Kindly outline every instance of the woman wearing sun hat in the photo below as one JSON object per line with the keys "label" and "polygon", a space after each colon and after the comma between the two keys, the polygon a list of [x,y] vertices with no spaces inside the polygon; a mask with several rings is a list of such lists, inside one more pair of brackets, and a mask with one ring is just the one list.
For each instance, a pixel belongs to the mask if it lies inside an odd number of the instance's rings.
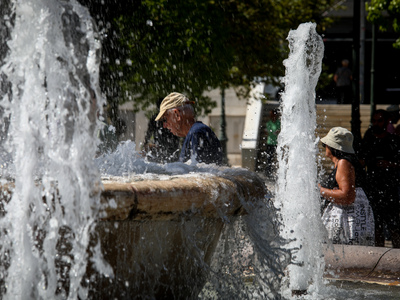
{"label": "woman wearing sun hat", "polygon": [[367,197],[364,191],[365,187],[365,176],[364,171],[355,154],[353,147],[353,134],[348,130],[341,127],[333,127],[328,134],[320,140],[325,148],[325,154],[334,164],[334,170],[325,182],[319,185],[321,196],[329,202],[323,213],[322,219],[325,226],[328,231],[328,237],[333,243],[340,244],[365,245],[374,246],[374,216]]}

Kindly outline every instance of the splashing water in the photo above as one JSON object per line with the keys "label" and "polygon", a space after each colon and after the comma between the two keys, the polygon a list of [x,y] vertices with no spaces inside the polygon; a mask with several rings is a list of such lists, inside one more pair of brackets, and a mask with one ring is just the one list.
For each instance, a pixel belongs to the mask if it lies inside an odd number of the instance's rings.
{"label": "splashing water", "polygon": [[[111,277],[112,272],[102,261],[99,244],[91,246],[99,198],[100,174],[95,162],[105,174],[114,176],[139,174],[168,180],[168,175],[201,172],[227,177],[239,175],[243,170],[218,169],[207,166],[195,166],[179,163],[164,165],[150,164],[133,155],[134,144],[130,143],[121,144],[114,156],[103,156],[94,161],[99,126],[97,115],[104,103],[98,89],[98,73],[100,45],[96,37],[96,29],[88,12],[75,0],[36,0],[12,1],[2,0],[0,6],[2,12],[0,32],[1,46],[7,41],[8,49],[0,48],[0,76],[1,80],[0,101],[0,115],[4,121],[1,127],[0,158],[1,184],[12,188],[12,196],[3,197],[0,224],[1,243],[0,248],[0,298],[5,299],[87,299],[90,278],[84,278],[87,265],[93,261],[100,274]],[[280,176],[278,197],[285,227],[283,236],[290,241],[288,248],[297,250],[294,262],[302,265],[291,265],[290,272],[290,289],[308,289],[311,293],[310,282],[317,286],[322,275],[323,261],[321,257],[318,206],[316,189],[315,158],[316,150],[314,134],[315,125],[314,90],[319,73],[323,47],[313,24],[302,24],[298,30],[290,33],[291,56],[284,62],[288,72],[285,80],[286,90],[283,96],[282,117]],[[243,204],[248,214],[236,220],[225,218],[225,228],[214,259],[209,268],[212,275],[208,282],[210,290],[204,289],[201,296],[205,299],[218,297],[222,299],[280,298],[280,285],[286,263],[287,251],[280,249],[281,239],[275,235],[276,221],[275,211],[269,197],[255,205]],[[187,241],[191,240],[195,231],[187,233]],[[243,278],[250,271],[253,277]],[[314,232],[307,233],[309,228],[314,228]]]}
{"label": "splashing water", "polygon": [[[99,126],[96,115],[104,103],[98,87],[99,44],[93,22],[87,11],[75,1],[34,0],[10,2],[9,13],[1,21],[7,21],[8,29],[1,39],[7,40],[9,48],[1,66],[0,75],[8,84],[8,88],[2,91],[1,107],[2,117],[9,117],[10,124],[6,131],[8,138],[4,145],[6,152],[2,157],[4,163],[11,164],[2,175],[2,184],[14,187],[4,206],[4,213],[0,221],[1,246],[0,293],[3,299],[27,298],[32,299],[85,299],[90,297],[91,278],[85,276],[93,261],[97,270],[110,283],[112,272],[102,260],[99,244],[93,246],[95,221],[100,202],[99,188],[101,184],[99,168],[109,176],[140,174],[153,177],[152,172],[167,176],[171,174],[187,174],[192,172],[211,173],[228,178],[246,170],[219,169],[208,166],[175,163],[162,166],[145,162],[131,151],[134,145],[128,142],[120,145],[115,153],[94,159],[97,147],[97,134]],[[221,215],[227,226],[225,230],[226,237],[215,259],[215,265],[207,266],[213,275],[209,281],[218,295],[268,295],[276,296],[282,274],[280,262],[283,258],[274,254],[280,251],[274,223],[274,212],[269,200],[264,200],[270,204],[263,207],[246,207],[249,214],[246,221],[231,220]],[[249,255],[246,247],[242,250],[244,221],[247,225],[247,229],[253,233],[255,242],[243,243],[259,250]],[[248,291],[243,274],[252,265],[258,285]],[[256,263],[250,259],[242,263],[243,252],[251,258],[256,255],[258,259]],[[187,233],[186,240],[191,241],[196,234],[196,230]],[[260,232],[259,217],[251,218],[258,213],[265,221]],[[183,227],[192,225],[184,223]],[[151,298],[151,294],[143,296]]]}
{"label": "splashing water", "polygon": [[280,229],[282,236],[289,241],[286,247],[292,249],[293,257],[292,263],[289,267],[290,290],[307,290],[312,283],[317,287],[321,280],[324,267],[321,245],[322,237],[322,224],[320,217],[317,184],[317,176],[316,155],[317,151],[315,133],[316,126],[315,89],[320,74],[324,47],[321,37],[315,31],[316,25],[311,23],[304,23],[299,26],[297,30],[290,31],[288,37],[290,51],[289,58],[285,60],[286,74],[284,78],[285,90],[282,96],[281,110],[282,114],[282,126],[278,141],[278,157],[279,161],[277,194],[276,199],[281,211],[284,226]]}
{"label": "splashing water", "polygon": [[[1,68],[1,76],[9,81],[9,89],[1,101],[1,107],[10,120],[7,147],[13,158],[15,171],[12,175],[15,181],[13,194],[4,208],[5,213],[0,222],[2,243],[0,252],[2,263],[1,270],[3,299],[29,298],[34,299],[53,299],[57,297],[72,299],[87,297],[83,282],[89,253],[96,250],[88,248],[94,224],[94,218],[100,193],[93,188],[100,185],[100,176],[93,160],[97,146],[97,112],[101,110],[104,101],[99,92],[98,81],[100,45],[97,39],[94,24],[87,10],[76,1],[35,0],[31,1],[12,1],[9,8],[8,27],[10,38],[8,42],[9,51]],[[109,272],[104,265],[103,272]],[[97,265],[101,267],[101,259]]]}
{"label": "splashing water", "polygon": [[323,278],[325,263],[323,256],[322,243],[326,238],[326,231],[321,221],[319,197],[317,186],[317,146],[318,140],[315,136],[316,122],[315,95],[315,89],[321,70],[324,47],[321,37],[315,32],[316,25],[311,23],[303,23],[295,30],[290,31],[288,37],[290,52],[289,57],[284,62],[286,69],[286,74],[284,78],[285,90],[282,96],[281,113],[282,117],[280,134],[278,138],[278,158],[279,162],[278,175],[274,205],[280,210],[281,226],[281,237],[286,240],[285,248],[291,251],[292,257],[291,264],[286,268],[287,272],[282,284],[280,296],[286,299],[398,299],[398,293],[396,289],[387,289],[363,283],[353,283],[346,287],[347,283],[341,281],[329,284]]}

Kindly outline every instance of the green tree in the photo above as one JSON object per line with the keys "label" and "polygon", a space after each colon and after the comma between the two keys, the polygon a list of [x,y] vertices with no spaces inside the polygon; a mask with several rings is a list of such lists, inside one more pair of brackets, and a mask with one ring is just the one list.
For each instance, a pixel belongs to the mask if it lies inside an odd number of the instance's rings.
{"label": "green tree", "polygon": [[216,105],[209,99],[202,96],[205,90],[218,87],[224,88],[235,86],[240,96],[246,97],[255,81],[273,81],[284,75],[283,60],[287,57],[288,51],[286,40],[289,30],[297,28],[301,22],[316,22],[321,33],[331,21],[324,16],[325,11],[331,9],[337,1],[333,0],[318,1],[310,0],[247,0],[243,1],[223,0],[159,0],[121,1],[101,0],[89,0],[89,6],[93,15],[97,17],[103,40],[103,89],[108,97],[110,116],[116,113],[118,104],[128,100],[134,100],[136,110],[149,110],[162,97],[173,91],[183,92],[196,101],[198,111],[206,114]]}
{"label": "green tree", "polygon": [[185,92],[189,97],[197,100],[204,112],[208,113],[214,105],[208,98],[201,96],[208,87],[214,87],[231,64],[232,55],[227,53],[226,42],[227,31],[225,27],[220,25],[222,15],[220,10],[211,9],[207,1],[201,1],[189,0],[185,1],[165,0],[158,1],[144,0],[140,8],[140,13],[136,12],[132,15],[122,15],[114,20],[118,29],[119,45],[124,51],[124,57],[114,67],[116,71],[122,74],[119,83],[123,91],[123,101],[134,99],[136,108],[145,110],[160,97],[164,96],[173,91]]}
{"label": "green tree", "polygon": [[[367,20],[379,26],[379,31],[385,32],[392,28],[396,32],[400,32],[400,1],[396,0],[390,0],[392,1],[384,0],[372,0],[368,3],[366,3]],[[393,45],[396,48],[400,49],[400,38],[398,38]]]}

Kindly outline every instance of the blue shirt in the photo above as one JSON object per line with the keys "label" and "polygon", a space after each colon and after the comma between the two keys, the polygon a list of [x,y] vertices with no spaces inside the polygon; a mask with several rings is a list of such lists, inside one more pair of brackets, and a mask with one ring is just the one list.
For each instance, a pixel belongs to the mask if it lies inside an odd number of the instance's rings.
{"label": "blue shirt", "polygon": [[190,159],[194,160],[199,163],[207,163],[205,164],[215,163],[218,165],[222,165],[222,147],[220,142],[213,131],[207,126],[201,122],[198,121],[193,124],[188,133],[184,141],[179,159],[182,163]]}

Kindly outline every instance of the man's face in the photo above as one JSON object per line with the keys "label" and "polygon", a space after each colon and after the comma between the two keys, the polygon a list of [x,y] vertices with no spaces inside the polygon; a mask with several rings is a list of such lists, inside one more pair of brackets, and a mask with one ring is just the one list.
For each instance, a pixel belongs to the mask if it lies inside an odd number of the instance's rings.
{"label": "man's face", "polygon": [[186,136],[181,133],[181,125],[182,119],[180,113],[178,109],[174,108],[167,111],[165,113],[161,119],[163,123],[163,127],[168,129],[173,134],[180,137]]}
{"label": "man's face", "polygon": [[384,132],[386,130],[387,122],[384,118],[384,116],[380,113],[376,113],[378,114],[374,114],[372,118],[372,132],[376,134],[380,134]]}

